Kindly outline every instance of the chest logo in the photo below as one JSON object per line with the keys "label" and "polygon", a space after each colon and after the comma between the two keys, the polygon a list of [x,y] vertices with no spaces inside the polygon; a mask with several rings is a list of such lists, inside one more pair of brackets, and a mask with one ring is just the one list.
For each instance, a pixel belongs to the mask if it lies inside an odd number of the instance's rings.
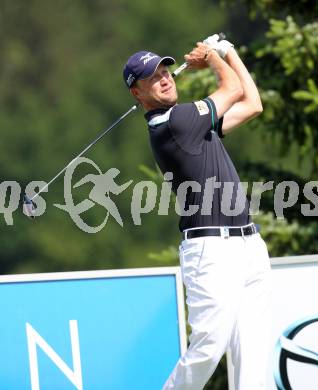
{"label": "chest logo", "polygon": [[194,103],[196,106],[200,115],[205,115],[209,113],[209,108],[206,102],[202,100],[198,101],[194,102]]}

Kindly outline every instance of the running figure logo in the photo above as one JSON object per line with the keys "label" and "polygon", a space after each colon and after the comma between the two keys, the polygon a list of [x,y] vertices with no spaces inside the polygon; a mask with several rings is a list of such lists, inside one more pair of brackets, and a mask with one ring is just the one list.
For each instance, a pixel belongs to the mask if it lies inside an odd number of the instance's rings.
{"label": "running figure logo", "polygon": [[[112,195],[118,195],[128,188],[133,181],[133,179],[119,186],[115,181],[115,178],[119,175],[120,171],[116,168],[111,168],[103,174],[98,166],[91,160],[87,158],[82,157],[77,160],[76,164],[72,164],[66,171],[64,178],[64,195],[65,203],[64,205],[56,204],[54,205],[58,208],[69,213],[71,217],[78,227],[82,230],[89,233],[95,233],[101,230],[105,225],[110,215],[114,218],[119,225],[123,226],[123,221],[115,203],[111,198]],[[100,205],[106,209],[106,216],[104,220],[99,226],[95,227],[87,225],[79,215],[95,206],[96,204]],[[93,166],[98,172],[98,174],[88,174],[72,186],[72,177],[77,166],[84,162]],[[75,205],[73,199],[72,192],[72,188],[78,188],[84,184],[92,182],[94,185],[89,194],[89,199],[86,199]]]}

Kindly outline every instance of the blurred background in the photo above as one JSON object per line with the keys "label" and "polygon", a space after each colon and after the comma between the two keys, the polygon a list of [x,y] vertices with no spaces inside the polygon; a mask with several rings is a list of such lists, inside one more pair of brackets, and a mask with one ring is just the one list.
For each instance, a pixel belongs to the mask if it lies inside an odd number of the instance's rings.
{"label": "blurred background", "polygon": [[[130,211],[133,187],[139,180],[155,180],[160,189],[162,181],[151,153],[145,120],[140,108],[86,154],[105,172],[113,166],[121,171],[115,181],[120,184],[133,179],[133,185],[114,199],[124,222],[123,228],[111,217],[100,233],[88,234],[79,229],[67,213],[53,206],[54,202],[64,204],[63,177],[57,180],[43,196],[47,205],[45,214],[32,221],[23,215],[21,207],[14,211],[11,220],[4,216],[12,195],[6,181],[16,181],[21,187],[21,199],[27,184],[34,180],[49,180],[98,134],[135,103],[121,79],[123,66],[130,55],[137,50],[150,50],[162,55],[173,55],[181,65],[184,56],[196,42],[223,30],[239,51],[261,92],[264,110],[261,116],[228,135],[224,141],[243,181],[274,181],[274,190],[279,182],[292,180],[298,183],[300,191],[299,202],[284,211],[285,219],[277,219],[273,205],[274,191],[267,191],[261,199],[261,212],[252,219],[261,224],[262,233],[268,245],[271,256],[318,253],[317,217],[303,216],[300,205],[306,203],[315,208],[302,194],[306,181],[317,181],[318,109],[318,24],[315,20],[318,10],[318,3],[312,0],[293,1],[249,0],[244,1],[180,0],[163,0],[157,3],[144,0],[69,0],[29,0],[0,0],[0,230],[0,274],[163,266],[178,264],[177,249],[179,243],[178,218],[172,203],[168,216],[158,216],[158,204],[152,212],[142,216],[141,225],[134,224]],[[206,96],[217,85],[209,70],[195,73],[184,72],[177,81],[181,101],[189,101]],[[81,216],[90,226],[97,226],[105,219],[105,209],[97,205]],[[93,184],[88,184],[72,191],[75,204],[87,198]],[[223,361],[214,379],[213,389],[226,389]],[[88,166],[77,170],[76,175],[81,179]]]}

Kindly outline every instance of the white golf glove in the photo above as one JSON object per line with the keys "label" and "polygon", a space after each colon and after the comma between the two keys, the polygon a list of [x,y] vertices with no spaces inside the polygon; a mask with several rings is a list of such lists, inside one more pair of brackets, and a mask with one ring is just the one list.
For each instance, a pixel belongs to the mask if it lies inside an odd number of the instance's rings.
{"label": "white golf glove", "polygon": [[203,41],[204,44],[208,45],[211,49],[215,49],[216,51],[216,44],[218,43],[219,35],[217,34],[213,34],[215,35],[210,36]]}
{"label": "white golf glove", "polygon": [[210,47],[210,48],[216,50],[220,57],[224,59],[229,49],[230,48],[235,46],[227,40],[224,40],[218,41],[219,37],[218,33],[213,35],[207,38],[202,42],[206,44]]}
{"label": "white golf glove", "polygon": [[222,41],[217,42],[217,46],[216,50],[220,56],[220,57],[224,59],[227,54],[228,50],[232,47],[234,47],[234,45],[230,42],[226,40],[222,40]]}

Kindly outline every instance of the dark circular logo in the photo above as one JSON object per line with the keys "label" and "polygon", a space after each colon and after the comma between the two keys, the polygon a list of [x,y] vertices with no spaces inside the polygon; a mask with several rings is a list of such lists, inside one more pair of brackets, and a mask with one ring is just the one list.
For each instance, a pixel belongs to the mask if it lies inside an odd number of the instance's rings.
{"label": "dark circular logo", "polygon": [[302,347],[295,342],[294,337],[308,326],[318,321],[318,316],[312,316],[297,321],[289,326],[282,334],[276,344],[275,349],[275,369],[274,374],[276,386],[280,390],[292,390],[288,375],[287,364],[289,359],[308,364],[318,365],[318,353]]}

